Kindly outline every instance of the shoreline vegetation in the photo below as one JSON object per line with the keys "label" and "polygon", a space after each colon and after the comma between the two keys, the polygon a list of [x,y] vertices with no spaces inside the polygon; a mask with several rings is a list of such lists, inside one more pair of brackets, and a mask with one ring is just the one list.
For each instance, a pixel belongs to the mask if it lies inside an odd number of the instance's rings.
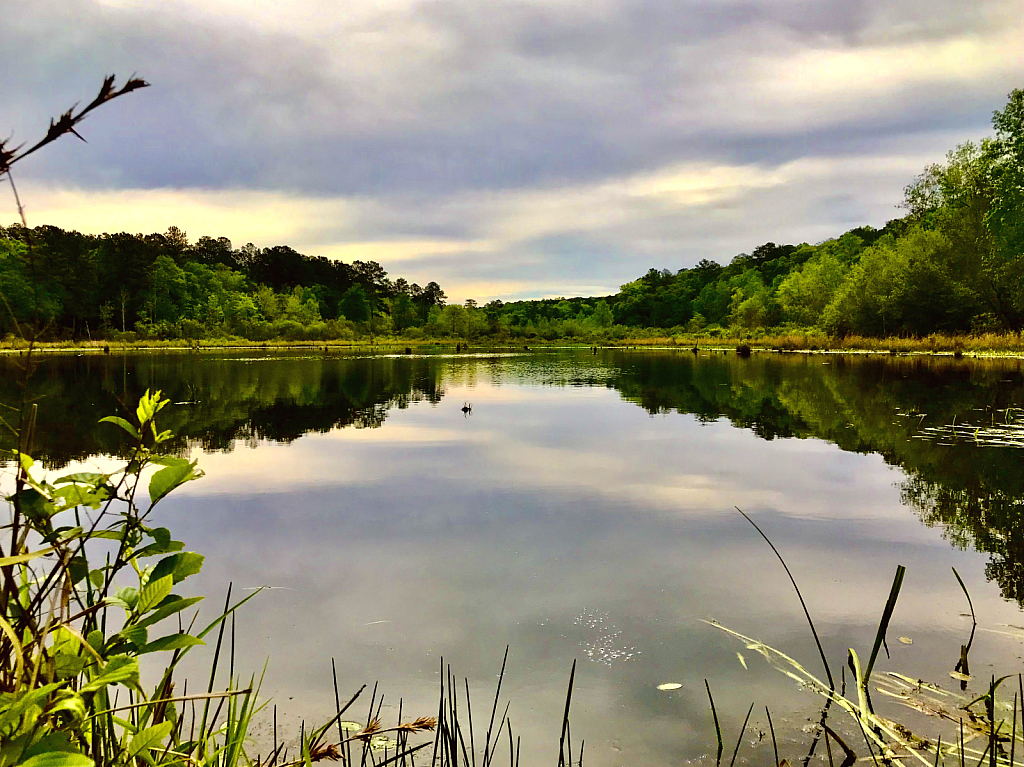
{"label": "shoreline vegetation", "polygon": [[[835,338],[815,333],[754,334],[726,335],[719,337],[686,334],[666,335],[650,328],[645,335],[627,336],[617,340],[577,338],[529,339],[529,344],[518,340],[483,338],[472,343],[460,337],[423,338],[389,337],[318,341],[275,339],[266,341],[254,341],[240,337],[187,339],[36,341],[33,347],[37,353],[83,352],[102,353],[123,353],[157,351],[198,351],[232,349],[355,351],[418,353],[426,349],[455,349],[466,353],[486,351],[522,351],[548,348],[639,349],[671,349],[687,351],[730,351],[748,348],[752,352],[778,352],[907,355],[1024,358],[1024,336],[1016,333],[988,333],[977,335],[952,335],[934,334],[923,338],[905,337],[878,338],[858,336]],[[0,354],[15,354],[28,350],[30,342],[10,337],[0,341]]]}

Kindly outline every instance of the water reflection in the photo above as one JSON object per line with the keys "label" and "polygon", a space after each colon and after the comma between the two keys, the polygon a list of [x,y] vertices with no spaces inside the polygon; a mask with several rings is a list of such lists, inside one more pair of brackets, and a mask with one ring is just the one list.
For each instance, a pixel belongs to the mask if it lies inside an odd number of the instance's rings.
{"label": "water reflection", "polygon": [[[951,565],[963,575],[985,629],[976,637],[971,668],[999,671],[1019,665],[1020,641],[996,632],[1020,623],[1021,572],[1021,451],[915,439],[920,429],[1024,406],[1020,363],[850,359],[772,355],[751,357],[663,352],[548,353],[516,356],[359,358],[283,355],[258,360],[193,354],[49,359],[38,373],[43,441],[38,452],[53,466],[123,449],[114,430],[98,431],[94,423],[151,386],[185,404],[173,410],[179,450],[201,451],[207,478],[173,495],[161,513],[179,536],[209,555],[202,590],[275,585],[241,618],[240,666],[257,667],[271,657],[267,688],[296,727],[334,703],[327,670],[333,656],[345,689],[379,677],[388,695],[404,695],[404,710],[429,714],[441,653],[480,690],[493,684],[506,642],[512,645],[507,683],[528,764],[551,757],[570,661],[579,659],[574,730],[586,734],[590,765],[661,765],[704,755],[713,738],[702,679],[708,676],[729,732],[735,733],[751,700],[771,704],[791,762],[817,700],[752,661],[744,669],[727,639],[697,620],[712,617],[812,662],[817,655],[778,563],[731,506],[754,513],[784,551],[804,590],[835,668],[841,667],[847,647],[869,645],[896,563],[909,567],[892,632],[914,638],[913,646],[890,642],[893,658],[881,665],[936,680],[949,673],[969,630]],[[761,764],[773,761],[763,744],[740,753]],[[14,388],[5,368],[0,400],[13,400]]]}
{"label": "water reflection", "polygon": [[[121,411],[148,388],[160,388],[179,405],[165,420],[177,436],[175,450],[231,451],[238,443],[253,447],[263,441],[287,444],[308,433],[327,433],[339,427],[371,428],[382,425],[390,410],[421,401],[439,403],[452,382],[583,387],[607,387],[653,414],[692,414],[703,424],[723,419],[764,439],[813,438],[833,443],[845,451],[877,454],[906,473],[900,497],[928,525],[941,525],[951,542],[992,554],[987,572],[1007,597],[1024,605],[1024,481],[1021,449],[993,449],[966,437],[951,444],[917,438],[952,424],[962,434],[1024,411],[1024,381],[1019,360],[958,361],[946,358],[875,358],[766,355],[744,360],[726,353],[634,352],[603,351],[598,357],[585,353],[392,357],[339,357],[328,354],[275,354],[256,357],[225,354],[161,354],[114,357],[85,356],[44,358],[31,383],[40,404],[38,454],[51,468],[99,454],[123,455],[127,446],[118,430],[95,428],[101,416]],[[18,372],[14,358],[1,359],[0,403],[18,402]],[[0,448],[10,449],[9,435],[0,436]]]}

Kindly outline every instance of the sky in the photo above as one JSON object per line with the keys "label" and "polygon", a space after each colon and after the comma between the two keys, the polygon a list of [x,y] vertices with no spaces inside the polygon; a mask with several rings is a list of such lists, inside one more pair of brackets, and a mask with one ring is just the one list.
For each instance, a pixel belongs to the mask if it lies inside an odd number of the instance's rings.
{"label": "sky", "polygon": [[[235,246],[287,244],[308,255],[379,261],[390,273],[422,284],[435,279],[454,301],[607,294],[653,267],[678,270],[707,257],[723,263],[764,243],[820,242],[861,224],[879,226],[898,215],[904,186],[956,144],[991,134],[991,116],[1013,88],[1024,86],[1024,15],[1017,0],[406,0],[2,0],[0,133],[17,143],[41,137],[50,117],[93,97],[105,73],[142,76],[153,86],[104,106],[82,124],[83,144],[70,136],[14,167],[30,226],[49,224],[90,232],[162,232],[174,224],[190,236],[228,236]],[[5,183],[0,189],[13,223],[16,210]]]}

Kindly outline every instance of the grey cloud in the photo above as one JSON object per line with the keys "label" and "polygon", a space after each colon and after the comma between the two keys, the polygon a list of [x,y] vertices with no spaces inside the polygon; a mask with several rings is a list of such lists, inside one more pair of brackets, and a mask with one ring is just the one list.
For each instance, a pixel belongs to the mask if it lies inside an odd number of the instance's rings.
{"label": "grey cloud", "polygon": [[[93,91],[103,71],[139,71],[157,86],[96,116],[89,127],[89,160],[82,160],[82,148],[67,144],[33,163],[32,174],[95,186],[259,187],[296,190],[309,194],[381,195],[401,190],[446,194],[465,189],[518,189],[541,184],[602,179],[695,158],[735,162],[781,162],[803,155],[855,152],[872,137],[922,128],[984,131],[992,106],[1007,88],[1005,82],[919,89],[913,93],[879,94],[876,109],[855,111],[849,120],[789,125],[770,103],[759,116],[741,93],[750,55],[801,49],[804,45],[841,48],[876,35],[873,24],[905,10],[922,34],[942,36],[949,28],[915,24],[924,7],[914,2],[671,3],[661,0],[591,6],[534,6],[518,3],[479,4],[453,0],[415,6],[410,13],[385,19],[396,37],[418,24],[437,36],[435,49],[407,48],[408,61],[388,60],[355,44],[349,33],[330,39],[302,38],[163,10],[142,12],[99,8],[81,0],[69,3],[21,3],[12,15],[15,43],[0,53],[5,70],[15,73],[0,93],[24,126]],[[985,24],[984,9],[1002,5],[979,3],[964,13],[968,30]]]}

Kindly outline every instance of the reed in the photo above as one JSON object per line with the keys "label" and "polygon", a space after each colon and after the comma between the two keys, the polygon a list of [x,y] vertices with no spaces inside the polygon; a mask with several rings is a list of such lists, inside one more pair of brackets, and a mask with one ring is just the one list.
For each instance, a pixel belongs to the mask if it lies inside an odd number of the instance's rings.
{"label": "reed", "polygon": [[[966,683],[972,680],[965,671],[971,640],[962,648],[961,663],[950,675],[962,679],[961,691],[953,691],[891,670],[880,676],[872,674],[904,581],[905,567],[898,566],[878,625],[867,665],[862,665],[856,649],[848,649],[848,664],[855,677],[856,701],[846,697],[845,683],[837,690],[810,614],[792,574],[778,549],[749,516],[740,511],[771,547],[791,579],[805,613],[828,677],[827,683],[789,655],[761,641],[711,621],[705,622],[742,642],[747,649],[759,653],[769,665],[825,699],[821,719],[809,753],[803,763],[808,763],[822,734],[831,759],[831,741],[835,741],[845,753],[843,764],[849,767],[858,757],[827,723],[833,706],[851,717],[862,734],[872,763],[901,766],[914,762],[931,767],[958,764],[962,767],[1024,767],[1024,762],[1016,758],[1017,742],[1024,743],[1024,713],[1017,702],[1024,699],[1024,675],[992,676],[981,695],[969,693]],[[913,732],[907,724],[877,713],[871,698],[871,687],[888,701],[925,716],[937,724],[939,732],[930,736]],[[1012,700],[998,692],[1001,685],[1016,679],[1018,690],[1012,692]],[[956,579],[971,605],[972,620],[976,622],[970,596],[962,580],[954,568]],[[721,752],[721,736],[712,700],[713,714]],[[985,748],[970,744],[981,742]]]}

